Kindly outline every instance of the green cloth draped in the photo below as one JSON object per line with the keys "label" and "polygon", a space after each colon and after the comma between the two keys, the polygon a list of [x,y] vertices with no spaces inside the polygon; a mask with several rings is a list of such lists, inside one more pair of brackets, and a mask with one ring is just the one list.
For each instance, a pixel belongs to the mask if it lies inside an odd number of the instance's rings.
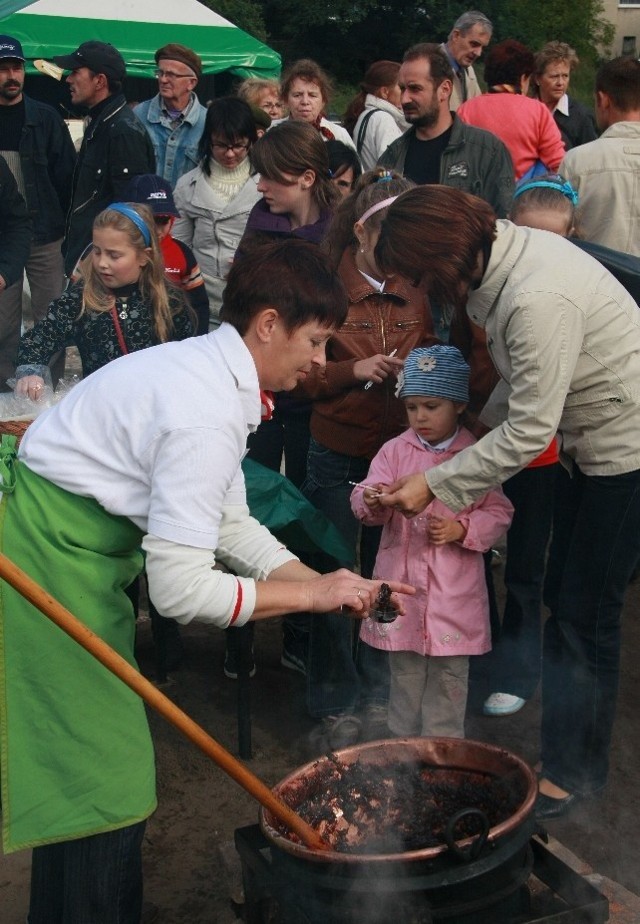
{"label": "green cloth draped", "polygon": [[[129,825],[148,817],[156,808],[154,752],[142,700],[87,652],[7,584],[0,581],[0,678],[1,768],[4,852],[96,834]],[[5,440],[0,448],[3,499],[0,511],[3,553],[133,665],[135,623],[132,606],[124,591],[142,568],[141,531],[127,518],[110,515],[93,500],[71,495],[12,460]]]}
{"label": "green cloth draped", "polygon": [[340,561],[351,561],[353,554],[341,534],[325,514],[314,507],[288,479],[276,472],[246,457],[242,463],[247,495],[247,503],[251,513],[261,524],[265,526],[287,546],[296,552],[311,552],[322,551]]}

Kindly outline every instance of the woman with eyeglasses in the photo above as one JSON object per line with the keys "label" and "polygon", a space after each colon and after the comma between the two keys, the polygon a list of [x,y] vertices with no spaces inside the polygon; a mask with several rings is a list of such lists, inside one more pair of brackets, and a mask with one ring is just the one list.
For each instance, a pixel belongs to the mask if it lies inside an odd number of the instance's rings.
{"label": "woman with eyeglasses", "polygon": [[209,320],[210,330],[220,325],[219,317],[226,277],[243,234],[250,212],[260,196],[248,153],[257,139],[256,125],[249,105],[242,100],[225,96],[213,102],[208,110],[199,150],[201,160],[198,166],[180,179],[174,192],[175,204],[181,216],[174,225],[173,235],[192,249],[202,271],[209,300]]}

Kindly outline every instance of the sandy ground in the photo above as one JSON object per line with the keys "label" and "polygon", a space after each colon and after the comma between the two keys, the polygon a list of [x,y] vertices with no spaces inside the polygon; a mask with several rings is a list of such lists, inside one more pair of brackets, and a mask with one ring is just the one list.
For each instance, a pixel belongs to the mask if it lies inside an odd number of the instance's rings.
{"label": "sandy ground", "polygon": [[[232,899],[239,896],[232,843],[235,828],[257,820],[257,803],[158,715],[149,716],[156,745],[160,807],[148,825],[144,851],[146,897],[160,907],[159,924],[227,924],[237,918]],[[601,796],[578,806],[570,818],[548,823],[550,833],[597,872],[616,881],[633,892],[640,893],[640,854],[637,849],[637,833],[640,820],[640,779],[637,705],[640,699],[640,665],[636,653],[640,648],[640,585],[633,585],[627,599],[620,703],[614,737],[609,787]],[[304,702],[305,679],[280,666],[280,621],[259,624],[256,635],[257,676],[251,681],[253,757],[247,765],[268,784],[273,784],[313,755],[307,739],[314,723],[306,716]],[[223,676],[224,633],[193,625],[183,632],[186,650],[185,666],[171,676],[174,682],[167,691],[173,700],[232,753],[237,753],[236,698],[237,685]],[[502,744],[534,764],[538,754],[539,703],[534,699],[516,716],[494,720],[469,711],[467,737]],[[28,851],[0,859],[0,920],[5,924],[23,924],[28,900]],[[140,622],[138,654],[143,671],[153,676],[153,649],[148,621]]]}

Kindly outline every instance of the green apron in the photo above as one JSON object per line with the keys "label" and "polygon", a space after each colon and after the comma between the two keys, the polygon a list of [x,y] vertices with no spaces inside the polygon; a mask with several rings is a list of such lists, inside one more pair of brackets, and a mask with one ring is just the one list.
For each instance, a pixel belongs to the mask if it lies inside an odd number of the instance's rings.
{"label": "green apron", "polygon": [[[156,807],[154,753],[143,704],[140,698],[5,582],[0,582],[0,699],[3,844],[5,852],[87,836],[127,826],[148,817]],[[135,624],[132,606],[124,591],[142,569],[141,532],[129,519],[108,514],[96,501],[66,492],[14,460],[7,436],[0,447],[0,473],[4,495],[0,509],[1,551],[135,667],[133,655]]]}

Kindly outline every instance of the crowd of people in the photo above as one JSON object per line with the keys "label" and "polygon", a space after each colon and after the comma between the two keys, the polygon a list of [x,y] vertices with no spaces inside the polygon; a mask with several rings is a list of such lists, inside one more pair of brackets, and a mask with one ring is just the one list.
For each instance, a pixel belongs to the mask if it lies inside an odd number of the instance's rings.
{"label": "crowd of people", "polygon": [[[179,627],[198,619],[233,633],[261,619],[283,616],[282,666],[304,675],[317,749],[353,744],[365,736],[464,735],[470,676],[481,657],[491,684],[482,709],[487,716],[515,715],[542,685],[542,716],[537,817],[557,818],[605,786],[619,675],[620,621],[625,589],[640,557],[640,315],[637,300],[640,208],[636,187],[640,134],[640,61],[625,56],[601,64],[595,80],[595,114],[567,94],[576,52],[559,40],[536,52],[511,38],[492,44],[493,25],[483,13],[469,10],[455,22],[446,43],[422,42],[408,48],[401,61],[372,61],[341,123],[329,119],[332,79],[310,58],[291,63],[279,81],[251,78],[205,107],[196,94],[203,64],[193,49],[171,42],[156,51],[158,94],[132,109],[123,92],[127,64],[114,46],[91,40],[52,61],[66,72],[72,102],[88,116],[78,152],[57,112],[24,93],[25,59],[19,40],[0,35],[0,387],[36,401],[63,375],[66,347],[78,347],[84,380],[30,426],[19,449],[5,437],[0,448],[3,550],[130,661],[134,661],[135,582],[144,567],[154,621],[172,627],[175,666],[181,658]],[[34,848],[29,924],[140,924],[142,903],[141,846],[145,822],[156,806],[152,744],[141,703],[7,586],[0,601],[0,710],[4,849]],[[343,538],[341,556],[288,550],[252,517],[240,462],[248,456],[293,484]],[[506,535],[505,611],[497,613],[491,564],[494,546]],[[383,583],[390,584],[397,618],[380,623],[373,612]],[[30,287],[34,327],[21,331],[24,278]],[[81,701],[82,735],[67,736]],[[483,91],[473,66],[486,49]],[[230,645],[223,673],[239,676]],[[244,671],[256,674],[253,650]]]}

